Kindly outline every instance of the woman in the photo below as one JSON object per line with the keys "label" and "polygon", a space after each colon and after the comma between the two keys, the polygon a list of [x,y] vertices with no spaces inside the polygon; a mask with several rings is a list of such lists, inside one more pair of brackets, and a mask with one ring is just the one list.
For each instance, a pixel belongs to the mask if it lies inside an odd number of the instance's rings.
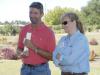
{"label": "woman", "polygon": [[55,65],[59,67],[60,67],[61,71],[62,71],[61,74],[62,75],[87,75],[89,71],[90,67],[89,69],[89,47],[87,39],[84,34],[84,32],[82,24],[79,19],[77,15],[74,13],[66,13],[62,16],[61,20],[62,22],[62,26],[66,33],[68,33],[68,35],[67,36],[63,36],[58,43],[58,44],[53,54],[53,60]]}

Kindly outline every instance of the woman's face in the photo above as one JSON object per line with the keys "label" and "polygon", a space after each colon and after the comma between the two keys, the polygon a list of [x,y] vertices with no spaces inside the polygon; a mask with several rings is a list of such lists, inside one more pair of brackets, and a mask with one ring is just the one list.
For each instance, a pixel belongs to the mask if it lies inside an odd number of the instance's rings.
{"label": "woman's face", "polygon": [[67,33],[71,33],[75,28],[76,30],[76,21],[70,21],[72,20],[68,17],[64,17],[62,20],[62,27],[65,31]]}

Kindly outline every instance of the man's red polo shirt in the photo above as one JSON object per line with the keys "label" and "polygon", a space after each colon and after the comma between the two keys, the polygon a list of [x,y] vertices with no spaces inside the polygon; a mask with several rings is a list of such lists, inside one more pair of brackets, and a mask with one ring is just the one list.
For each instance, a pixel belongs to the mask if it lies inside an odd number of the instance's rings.
{"label": "man's red polo shirt", "polygon": [[[27,25],[24,27],[22,29],[19,36],[18,47],[19,48],[23,49],[24,47],[23,41],[26,36],[27,32],[31,32],[32,33],[31,40],[35,45],[43,50],[50,52],[54,52],[53,51],[55,47],[55,37],[53,31],[45,25],[44,24],[43,22],[42,24],[36,27],[37,28],[33,28],[32,29],[31,24]],[[41,56],[37,54],[31,49],[29,49],[29,56],[28,56],[24,58],[22,58],[23,63],[26,64],[32,64],[32,65],[44,63],[48,61],[48,60]]]}

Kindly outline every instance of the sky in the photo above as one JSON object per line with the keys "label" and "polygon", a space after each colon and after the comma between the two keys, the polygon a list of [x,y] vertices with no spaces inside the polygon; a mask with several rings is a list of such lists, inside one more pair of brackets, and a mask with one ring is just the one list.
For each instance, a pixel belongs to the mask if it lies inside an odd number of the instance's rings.
{"label": "sky", "polygon": [[47,13],[48,11],[49,10],[50,10],[57,6],[63,7],[74,8],[78,10],[81,10],[81,7],[83,7],[87,5],[89,0],[0,0],[0,20],[1,22],[8,21],[13,21],[11,20],[15,21],[16,20],[29,21],[29,5],[33,2],[37,2],[38,1],[42,3],[44,7],[44,12]]}

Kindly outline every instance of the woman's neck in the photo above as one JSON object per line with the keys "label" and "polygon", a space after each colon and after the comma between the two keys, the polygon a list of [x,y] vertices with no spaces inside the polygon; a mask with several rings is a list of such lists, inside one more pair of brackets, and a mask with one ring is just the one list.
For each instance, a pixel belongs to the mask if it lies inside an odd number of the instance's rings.
{"label": "woman's neck", "polygon": [[78,31],[76,30],[78,29],[74,29],[72,30],[68,33],[69,35],[70,36],[71,36]]}

